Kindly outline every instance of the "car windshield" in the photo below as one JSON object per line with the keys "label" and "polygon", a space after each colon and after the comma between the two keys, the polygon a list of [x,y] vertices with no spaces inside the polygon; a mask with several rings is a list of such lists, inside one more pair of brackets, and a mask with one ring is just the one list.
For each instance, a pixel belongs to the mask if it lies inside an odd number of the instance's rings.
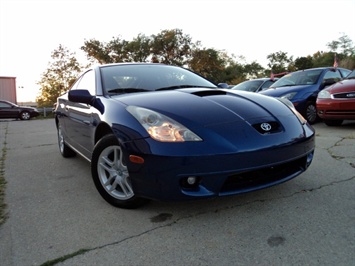
{"label": "car windshield", "polygon": [[233,87],[232,86],[232,90],[236,90],[251,91],[255,91],[260,87],[263,82],[262,80],[247,80],[249,81],[245,81]]}
{"label": "car windshield", "polygon": [[216,88],[216,85],[202,77],[186,69],[178,67],[154,64],[141,65],[139,64],[134,64],[130,65],[120,65],[106,66],[101,68],[103,89],[108,93],[124,93],[148,91],[163,90],[169,90],[181,88],[201,87],[208,88]]}
{"label": "car windshield", "polygon": [[317,70],[301,71],[290,73],[284,76],[274,83],[270,88],[284,87],[286,86],[307,85],[311,85],[316,84],[322,72],[322,69],[315,69]]}
{"label": "car windshield", "polygon": [[355,79],[355,70],[351,71],[353,72],[349,72],[351,73],[347,76],[346,77],[345,79]]}

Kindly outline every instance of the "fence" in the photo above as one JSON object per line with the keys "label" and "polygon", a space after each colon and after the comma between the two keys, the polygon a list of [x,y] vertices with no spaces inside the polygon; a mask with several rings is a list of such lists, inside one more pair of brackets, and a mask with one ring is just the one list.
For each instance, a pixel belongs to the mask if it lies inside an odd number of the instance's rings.
{"label": "fence", "polygon": [[48,115],[52,115],[53,113],[53,107],[40,107],[42,108],[37,108],[37,109],[42,116],[43,114],[43,117],[47,117]]}

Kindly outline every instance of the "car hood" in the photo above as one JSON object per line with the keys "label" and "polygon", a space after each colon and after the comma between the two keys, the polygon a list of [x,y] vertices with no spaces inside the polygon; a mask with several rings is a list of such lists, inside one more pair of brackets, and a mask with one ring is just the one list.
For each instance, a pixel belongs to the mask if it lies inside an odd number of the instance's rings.
{"label": "car hood", "polygon": [[354,79],[345,80],[338,82],[327,88],[324,90],[328,90],[331,94],[335,94],[345,92],[355,91],[355,79]]}
{"label": "car hood", "polygon": [[27,106],[18,106],[18,108],[29,110],[36,110],[36,108]]}
{"label": "car hood", "polygon": [[242,121],[251,123],[261,120],[276,120],[278,116],[292,115],[292,111],[276,99],[253,93],[239,91],[203,89],[180,89],[178,90],[144,93],[127,94],[123,96],[116,97],[117,100],[127,105],[134,105],[150,109],[159,112],[172,118],[182,123],[186,123],[191,125],[210,126],[218,124],[240,122]]}
{"label": "car hood", "polygon": [[[273,97],[264,96],[257,93],[225,90],[201,89],[182,89],[180,90],[130,94],[113,97],[118,101],[126,105],[132,105],[150,109],[163,114],[182,124],[201,137],[204,141],[208,141],[211,152],[215,152],[223,150],[224,152],[249,151],[256,149],[265,148],[276,147],[280,145],[287,145],[313,134],[312,132],[306,132],[298,119],[288,107],[277,99]],[[134,127],[141,137],[150,137],[145,130]],[[273,127],[270,131],[262,131],[262,123],[267,123]]]}
{"label": "car hood", "polygon": [[295,86],[276,87],[275,87],[264,90],[258,93],[260,93],[266,95],[277,97],[284,95],[291,92],[296,92],[302,90],[316,87],[318,85],[297,85]]}

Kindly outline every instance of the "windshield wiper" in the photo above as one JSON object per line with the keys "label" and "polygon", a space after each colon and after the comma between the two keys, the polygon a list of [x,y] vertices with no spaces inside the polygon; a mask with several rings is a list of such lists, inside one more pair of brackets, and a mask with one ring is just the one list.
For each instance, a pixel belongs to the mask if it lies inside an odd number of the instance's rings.
{"label": "windshield wiper", "polygon": [[201,86],[195,85],[174,85],[176,86],[164,87],[156,89],[156,91],[167,90],[181,89],[184,88],[216,88],[214,87]]}
{"label": "windshield wiper", "polygon": [[113,89],[106,91],[109,93],[125,93],[140,92],[151,91],[146,89],[140,88],[115,88],[117,89]]}
{"label": "windshield wiper", "polygon": [[285,84],[287,85],[283,85],[275,87],[269,87],[273,89],[284,87],[293,86],[301,85],[299,84]]}

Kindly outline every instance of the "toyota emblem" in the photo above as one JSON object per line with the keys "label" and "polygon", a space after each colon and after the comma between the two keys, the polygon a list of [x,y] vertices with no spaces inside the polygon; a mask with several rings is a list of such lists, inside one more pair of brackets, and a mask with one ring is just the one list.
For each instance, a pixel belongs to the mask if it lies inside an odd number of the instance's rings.
{"label": "toyota emblem", "polygon": [[260,126],[262,130],[266,131],[270,131],[272,127],[271,126],[269,123],[262,123]]}

